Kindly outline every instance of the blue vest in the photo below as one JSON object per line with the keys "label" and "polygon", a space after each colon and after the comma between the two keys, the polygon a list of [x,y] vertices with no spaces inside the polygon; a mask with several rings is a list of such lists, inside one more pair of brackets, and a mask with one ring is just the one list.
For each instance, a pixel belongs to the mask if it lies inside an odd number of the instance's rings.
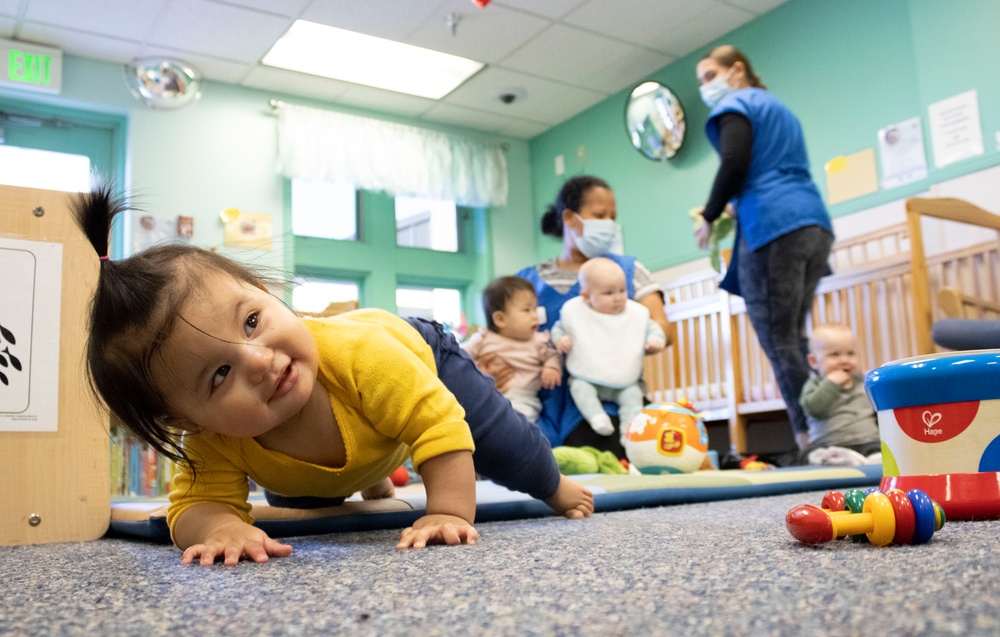
{"label": "blue vest", "polygon": [[[552,446],[558,446],[584,420],[568,391],[567,374],[564,368],[562,384],[550,390],[543,389],[538,393],[543,406],[536,424]],[[560,293],[542,280],[539,276],[535,265],[521,270],[515,274],[531,282],[535,288],[539,306],[545,308],[546,322],[539,327],[540,330],[550,330],[560,316],[563,303],[579,295],[579,282],[575,283],[566,293]],[[623,269],[626,275],[628,297],[634,300],[635,257],[612,255],[603,255],[617,262]],[[605,410],[612,415],[617,415],[617,406],[613,403],[605,403]]]}
{"label": "blue vest", "polygon": [[[810,175],[808,158],[801,126],[794,114],[770,93],[759,88],[745,88],[726,95],[711,111],[706,126],[707,137],[715,149],[719,150],[719,115],[731,112],[741,114],[749,120],[753,134],[750,169],[741,191],[734,200],[738,220],[737,232],[743,234],[750,249],[754,251],[779,237],[806,226],[818,225],[833,233],[831,220],[818,190]],[[733,258],[722,287],[728,291],[739,294],[735,276],[738,250],[734,250]]]}

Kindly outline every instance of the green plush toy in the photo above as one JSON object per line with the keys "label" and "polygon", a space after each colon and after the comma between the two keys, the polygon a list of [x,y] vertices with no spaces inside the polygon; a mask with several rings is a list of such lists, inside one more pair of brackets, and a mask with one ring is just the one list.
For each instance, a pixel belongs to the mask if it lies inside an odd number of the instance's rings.
{"label": "green plush toy", "polygon": [[577,447],[559,446],[552,449],[561,473],[565,475],[596,474],[628,474],[627,470],[613,453],[606,451],[601,451],[591,446]]}
{"label": "green plush toy", "polygon": [[[735,228],[735,221],[731,211],[731,207],[727,206],[726,211],[713,222],[711,231],[708,242],[710,263],[714,270],[721,273],[721,267],[720,246],[721,242],[732,234]],[[693,219],[696,231],[705,221],[701,214],[703,208],[699,207],[689,211],[689,216]]]}

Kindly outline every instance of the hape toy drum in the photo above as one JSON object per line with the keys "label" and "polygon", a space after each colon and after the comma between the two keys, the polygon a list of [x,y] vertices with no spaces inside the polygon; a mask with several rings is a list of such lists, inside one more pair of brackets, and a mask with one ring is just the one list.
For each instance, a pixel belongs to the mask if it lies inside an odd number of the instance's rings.
{"label": "hape toy drum", "polygon": [[865,387],[876,408],[883,458],[883,477],[880,489],[921,489],[942,507],[950,520],[1000,519],[1000,350],[978,350],[929,355],[893,361],[868,373],[865,379]]}

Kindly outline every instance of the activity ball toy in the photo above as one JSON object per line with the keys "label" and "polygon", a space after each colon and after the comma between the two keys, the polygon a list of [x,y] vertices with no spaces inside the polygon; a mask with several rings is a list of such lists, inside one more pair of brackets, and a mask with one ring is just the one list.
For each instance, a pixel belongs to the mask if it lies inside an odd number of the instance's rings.
{"label": "activity ball toy", "polygon": [[648,404],[629,424],[624,437],[624,447],[630,464],[644,474],[690,473],[702,466],[708,452],[708,436],[700,415],[695,412],[691,403]]}

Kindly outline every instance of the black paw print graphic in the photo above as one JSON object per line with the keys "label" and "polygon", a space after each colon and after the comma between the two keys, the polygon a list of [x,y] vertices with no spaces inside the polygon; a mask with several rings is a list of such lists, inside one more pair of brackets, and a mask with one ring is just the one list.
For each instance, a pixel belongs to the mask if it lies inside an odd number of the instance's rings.
{"label": "black paw print graphic", "polygon": [[22,365],[19,359],[15,355],[10,352],[10,346],[16,345],[16,339],[13,333],[6,328],[0,325],[0,346],[3,346],[3,350],[0,350],[0,382],[4,385],[9,385],[9,381],[8,377],[4,372],[12,368],[18,372],[22,371]]}

